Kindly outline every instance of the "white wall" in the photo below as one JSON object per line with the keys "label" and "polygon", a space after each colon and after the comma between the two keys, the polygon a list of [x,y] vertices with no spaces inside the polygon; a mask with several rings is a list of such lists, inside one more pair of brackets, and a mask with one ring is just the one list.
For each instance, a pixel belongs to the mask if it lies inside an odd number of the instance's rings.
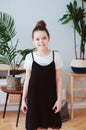
{"label": "white wall", "polygon": [[16,29],[17,32],[16,39],[19,38],[19,48],[31,48],[33,47],[31,39],[31,36],[32,30],[37,22],[38,21],[42,19],[46,21],[48,30],[49,30],[51,37],[50,48],[59,50],[61,52],[64,66],[63,69],[63,82],[65,88],[66,86],[68,76],[68,72],[71,71],[70,66],[70,62],[73,56],[73,47],[74,49],[73,42],[73,31],[72,24],[64,25],[63,25],[57,20],[63,15],[66,10],[66,3],[67,5],[70,1],[74,1],[72,0],[59,0],[61,1],[55,0],[0,0],[0,11],[2,11],[10,14],[14,17]]}

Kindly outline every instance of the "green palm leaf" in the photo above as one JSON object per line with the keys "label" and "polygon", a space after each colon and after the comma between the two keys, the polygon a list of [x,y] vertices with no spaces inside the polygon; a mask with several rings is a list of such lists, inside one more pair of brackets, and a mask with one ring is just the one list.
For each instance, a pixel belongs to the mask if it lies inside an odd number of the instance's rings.
{"label": "green palm leaf", "polygon": [[[10,65],[10,69],[14,70],[13,71],[13,76],[15,76],[15,72],[18,68],[20,64],[25,58],[26,54],[31,52],[35,49],[31,49],[21,50],[22,51],[18,50],[17,49],[18,42],[19,40],[16,41],[16,44],[14,44],[12,43],[12,39],[16,34],[14,22],[14,20],[11,15],[1,12],[0,13],[0,64],[6,64]],[[20,54],[21,58],[21,59],[16,60],[18,59],[17,58]],[[17,67],[17,62],[18,60],[18,65]]]}
{"label": "green palm leaf", "polygon": [[14,23],[14,20],[11,15],[7,14],[3,12],[0,12],[0,43],[6,43],[12,39],[16,34]]}

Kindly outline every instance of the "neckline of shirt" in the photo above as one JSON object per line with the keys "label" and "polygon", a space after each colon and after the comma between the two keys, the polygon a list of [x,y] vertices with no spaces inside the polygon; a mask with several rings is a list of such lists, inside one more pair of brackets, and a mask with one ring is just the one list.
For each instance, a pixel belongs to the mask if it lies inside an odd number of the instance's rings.
{"label": "neckline of shirt", "polygon": [[45,58],[49,57],[52,53],[52,51],[50,51],[50,53],[48,55],[44,56],[40,56],[35,53],[37,52],[33,52],[34,56],[41,58]]}

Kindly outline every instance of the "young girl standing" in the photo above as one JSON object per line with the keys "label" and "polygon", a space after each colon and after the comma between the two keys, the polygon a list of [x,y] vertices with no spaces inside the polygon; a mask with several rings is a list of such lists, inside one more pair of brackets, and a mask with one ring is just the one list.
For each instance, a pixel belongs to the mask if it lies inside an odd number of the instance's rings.
{"label": "young girl standing", "polygon": [[48,31],[46,27],[46,23],[42,20],[40,21],[39,21],[35,27],[32,32],[32,39],[33,43],[37,49],[37,51],[35,51],[32,53],[27,55],[25,61],[24,67],[26,70],[26,76],[23,90],[22,105],[22,110],[25,114],[26,112],[26,130],[40,130],[45,129],[54,130],[58,130],[60,129],[62,124],[60,114],[61,105],[62,95],[62,82],[61,69],[63,65],[62,66],[62,61],[59,53],[51,50],[48,47],[49,42],[50,40],[50,36]]}

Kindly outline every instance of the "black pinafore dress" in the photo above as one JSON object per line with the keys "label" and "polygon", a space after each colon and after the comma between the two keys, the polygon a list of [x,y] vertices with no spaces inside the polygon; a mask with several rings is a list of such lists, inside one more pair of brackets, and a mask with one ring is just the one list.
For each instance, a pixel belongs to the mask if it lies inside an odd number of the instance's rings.
{"label": "black pinafore dress", "polygon": [[52,109],[57,99],[56,86],[56,74],[55,70],[54,55],[54,50],[52,54],[52,59],[53,59],[51,63],[45,66],[39,65],[34,59],[33,52],[32,55],[33,60],[31,76],[29,83],[28,92],[28,110],[26,116],[26,130],[36,130],[38,128],[44,128],[42,129],[49,128],[53,128],[57,129],[61,128],[62,123],[61,120],[60,112],[56,113],[54,113],[54,111]]}

